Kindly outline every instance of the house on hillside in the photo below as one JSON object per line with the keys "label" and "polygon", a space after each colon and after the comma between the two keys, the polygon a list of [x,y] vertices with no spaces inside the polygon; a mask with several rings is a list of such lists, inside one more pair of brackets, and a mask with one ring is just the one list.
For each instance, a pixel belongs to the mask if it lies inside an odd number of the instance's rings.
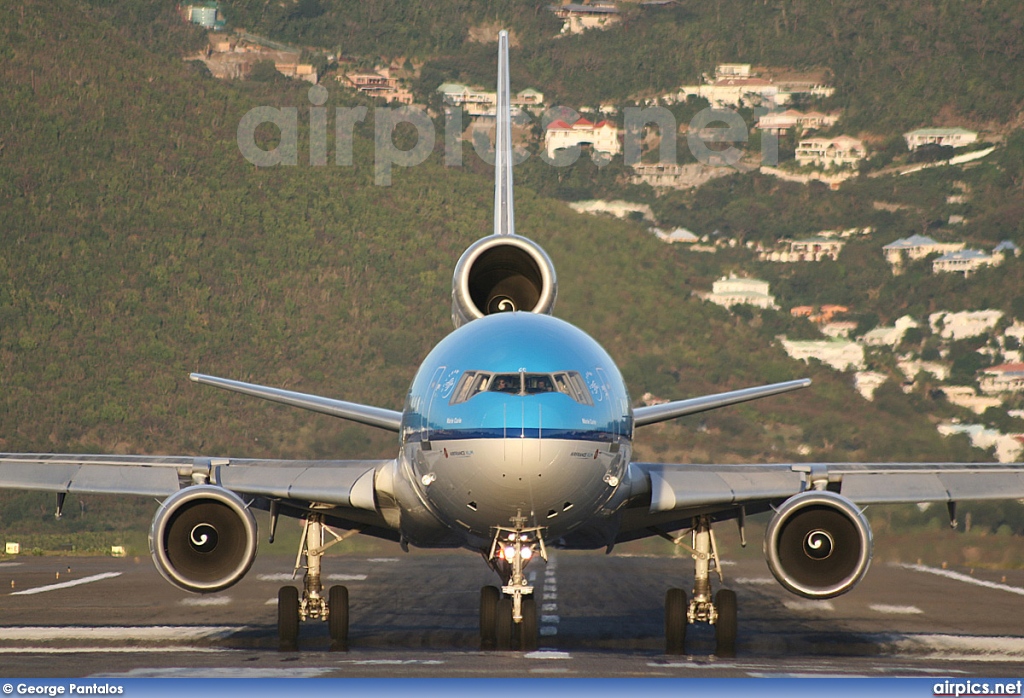
{"label": "house on hillside", "polygon": [[824,168],[842,166],[851,166],[855,167],[866,158],[866,150],[862,141],[848,136],[840,136],[833,139],[819,138],[800,139],[795,155],[797,163],[802,166],[812,166]]}
{"label": "house on hillside", "polygon": [[760,130],[777,135],[782,135],[790,129],[795,129],[802,134],[808,131],[830,127],[835,124],[838,119],[838,113],[826,114],[815,111],[804,113],[794,109],[789,109],[782,112],[774,112],[763,115],[759,119],[756,126]]}
{"label": "house on hillside", "polygon": [[770,295],[770,284],[762,280],[750,278],[743,278],[733,275],[714,281],[712,292],[704,296],[705,300],[728,308],[734,305],[745,304],[767,309],[778,309],[774,296]]}
{"label": "house on hillside", "polygon": [[961,273],[968,278],[972,273],[985,266],[998,266],[1003,260],[1002,255],[993,255],[977,250],[966,249],[947,253],[936,259],[932,263],[933,273]]}
{"label": "house on hillside", "polygon": [[699,237],[692,232],[684,228],[680,227],[668,232],[664,231],[656,227],[649,229],[661,240],[670,244],[680,243],[691,244],[695,244],[700,241]]}
{"label": "house on hillside", "polygon": [[934,144],[940,146],[961,147],[976,142],[979,133],[956,127],[947,127],[945,128],[923,128],[914,130],[904,134],[908,149],[912,151],[924,145]]}
{"label": "house on hillside", "polygon": [[909,316],[903,316],[896,320],[893,327],[880,326],[873,329],[864,334],[860,339],[861,343],[867,346],[885,346],[894,347],[902,341],[904,335],[908,329],[921,327],[918,323]]}
{"label": "house on hillside", "polygon": [[846,243],[842,241],[820,237],[807,238],[809,239],[788,241],[788,249],[779,249],[761,252],[759,258],[764,261],[779,262],[819,262],[825,259],[837,260],[842,249]]}
{"label": "house on hillside", "polygon": [[389,102],[396,102],[408,105],[413,103],[413,95],[409,90],[401,87],[397,78],[391,78],[389,69],[385,69],[380,72],[368,71],[359,71],[347,73],[339,77],[339,81],[343,81],[346,86],[357,90],[371,97],[384,99]]}
{"label": "house on hillside", "polygon": [[989,395],[999,393],[1024,391],[1024,363],[1009,363],[984,369],[980,378],[979,383],[982,392]]}
{"label": "house on hillside", "polygon": [[882,247],[886,259],[893,268],[894,273],[899,273],[902,265],[908,261],[920,260],[932,254],[946,254],[964,249],[965,243],[961,242],[953,243],[940,243],[929,237],[917,234],[906,238],[902,238]]}
{"label": "house on hillside", "polygon": [[783,337],[781,341],[783,348],[791,358],[806,361],[811,358],[816,359],[838,371],[844,371],[849,369],[862,370],[865,366],[865,356],[863,346],[854,342],[835,338],[826,340],[792,341]]}
{"label": "house on hillside", "polygon": [[942,338],[957,340],[981,335],[993,330],[1004,315],[1003,311],[992,309],[987,310],[954,312],[940,311],[929,315],[929,323],[933,334],[939,334]]}
{"label": "house on hillside", "polygon": [[579,34],[589,29],[606,29],[619,22],[621,18],[619,9],[612,3],[595,2],[590,4],[569,3],[549,6],[550,10],[558,17],[564,21],[560,34]]}
{"label": "house on hillside", "polygon": [[559,119],[550,123],[545,130],[545,147],[548,157],[554,159],[557,150],[583,145],[590,145],[594,151],[615,155],[621,152],[621,148],[617,126],[608,120],[603,120],[595,124],[587,119],[581,118],[571,125]]}

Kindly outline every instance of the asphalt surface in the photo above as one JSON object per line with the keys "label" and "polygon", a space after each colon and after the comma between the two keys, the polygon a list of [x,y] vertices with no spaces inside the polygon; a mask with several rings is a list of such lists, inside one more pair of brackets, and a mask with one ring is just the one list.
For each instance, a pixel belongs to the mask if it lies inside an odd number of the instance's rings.
{"label": "asphalt surface", "polygon": [[324,564],[325,584],[347,584],[351,600],[351,652],[331,654],[325,623],[303,624],[298,653],[276,652],[276,590],[289,581],[294,556],[261,554],[243,582],[220,594],[199,597],[177,590],[162,579],[148,558],[19,557],[0,563],[0,677],[165,676],[214,677],[598,676],[619,677],[900,676],[998,676],[1014,678],[1024,675],[1024,571],[959,570],[875,564],[855,591],[827,602],[811,602],[787,593],[773,580],[759,554],[746,552],[737,563],[724,565],[725,586],[737,591],[741,619],[736,659],[714,658],[713,632],[704,626],[690,629],[686,657],[663,654],[663,604],[666,588],[692,585],[692,561],[684,557],[555,551],[548,563],[532,565],[541,617],[541,650],[530,654],[480,652],[477,632],[479,586],[495,582],[480,557],[464,551],[402,552],[396,547],[381,555],[327,555]]}

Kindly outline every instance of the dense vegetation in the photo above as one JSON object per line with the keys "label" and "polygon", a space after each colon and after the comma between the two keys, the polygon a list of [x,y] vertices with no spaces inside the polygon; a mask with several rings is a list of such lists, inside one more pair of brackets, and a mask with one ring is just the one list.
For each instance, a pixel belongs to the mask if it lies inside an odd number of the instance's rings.
{"label": "dense vegetation", "polygon": [[[256,105],[295,106],[306,115],[308,86],[293,83],[217,82],[181,58],[171,46],[193,48],[204,39],[162,3],[139,0],[51,3],[27,0],[0,27],[0,361],[0,449],[11,451],[77,451],[224,454],[281,457],[393,456],[394,436],[189,384],[186,373],[193,370],[398,408],[419,360],[448,330],[450,271],[463,248],[490,230],[492,193],[486,167],[469,154],[465,168],[444,168],[438,153],[421,166],[395,169],[392,187],[373,186],[372,122],[356,128],[353,167],[308,165],[308,135],[301,129],[299,166],[255,168],[240,156],[235,135],[240,118]],[[727,258],[670,253],[637,223],[584,217],[525,186],[517,189],[517,229],[545,246],[561,274],[558,314],[599,338],[622,368],[633,394],[681,397],[810,375],[816,386],[807,391],[643,430],[638,457],[682,461],[985,459],[962,438],[942,439],[911,397],[894,389],[869,404],[852,390],[848,376],[790,361],[774,341],[776,334],[801,331],[802,324],[776,312],[734,315],[691,296],[721,274]],[[809,195],[756,178],[728,178],[678,204],[710,221],[745,215],[727,199],[757,195],[796,205]],[[52,520],[50,497],[6,493],[0,531],[19,521]],[[522,179],[545,194],[547,176],[535,170]],[[780,230],[790,218],[764,213],[759,220]],[[596,38],[565,39],[566,51]],[[603,175],[581,173],[583,185]],[[332,91],[328,108],[343,103]]]}
{"label": "dense vegetation", "polygon": [[614,29],[556,38],[560,23],[546,8],[551,3],[523,0],[493,3],[464,0],[367,0],[357,3],[340,0],[301,0],[295,3],[267,3],[262,0],[227,0],[229,21],[283,39],[339,51],[349,56],[376,56],[427,59],[434,89],[442,80],[457,78],[484,85],[494,84],[492,49],[470,39],[486,33],[483,28],[511,27],[520,46],[511,60],[514,84],[539,86],[551,98],[573,105],[616,101],[670,90],[695,81],[722,61],[797,68],[829,68],[839,91],[830,106],[845,108],[844,126],[848,131],[893,134],[943,118],[1006,124],[1017,118],[1024,98],[1024,75],[1018,65],[1024,53],[1024,21],[1017,0],[966,3],[959,0],[892,0],[881,5],[863,0],[767,0],[753,3],[742,0],[679,0],[669,7],[649,8],[623,3],[624,21]]}

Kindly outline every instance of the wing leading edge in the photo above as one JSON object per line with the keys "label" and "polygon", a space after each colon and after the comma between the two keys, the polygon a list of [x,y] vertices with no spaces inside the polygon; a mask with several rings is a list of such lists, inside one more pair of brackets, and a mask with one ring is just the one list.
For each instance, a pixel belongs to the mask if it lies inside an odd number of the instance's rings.
{"label": "wing leading edge", "polygon": [[694,510],[722,510],[745,505],[766,507],[801,492],[813,489],[826,489],[839,494],[859,505],[886,503],[952,502],[964,500],[1024,499],[1024,463],[1000,464],[926,463],[820,463],[705,465],[642,463],[631,463],[631,502],[634,507],[647,506],[651,515]]}
{"label": "wing leading edge", "polygon": [[393,465],[393,460],[275,460],[169,456],[127,456],[60,454],[0,454],[0,489],[36,490],[58,493],[135,495],[165,497],[198,480],[226,488],[238,494],[305,503],[315,502],[346,508],[376,511],[375,475],[378,470]]}

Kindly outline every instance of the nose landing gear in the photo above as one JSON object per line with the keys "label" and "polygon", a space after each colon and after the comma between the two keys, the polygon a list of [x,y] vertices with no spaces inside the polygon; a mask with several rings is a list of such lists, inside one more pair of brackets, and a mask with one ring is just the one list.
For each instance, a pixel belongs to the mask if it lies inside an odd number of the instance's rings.
{"label": "nose landing gear", "polygon": [[496,527],[491,549],[486,558],[489,565],[505,582],[501,587],[485,586],[480,591],[480,619],[481,649],[534,651],[538,645],[538,621],[536,600],[533,595],[534,589],[528,582],[524,572],[528,562],[538,555],[546,561],[547,554],[542,535],[542,527],[526,527],[526,518],[520,515],[511,518],[512,527]]}

